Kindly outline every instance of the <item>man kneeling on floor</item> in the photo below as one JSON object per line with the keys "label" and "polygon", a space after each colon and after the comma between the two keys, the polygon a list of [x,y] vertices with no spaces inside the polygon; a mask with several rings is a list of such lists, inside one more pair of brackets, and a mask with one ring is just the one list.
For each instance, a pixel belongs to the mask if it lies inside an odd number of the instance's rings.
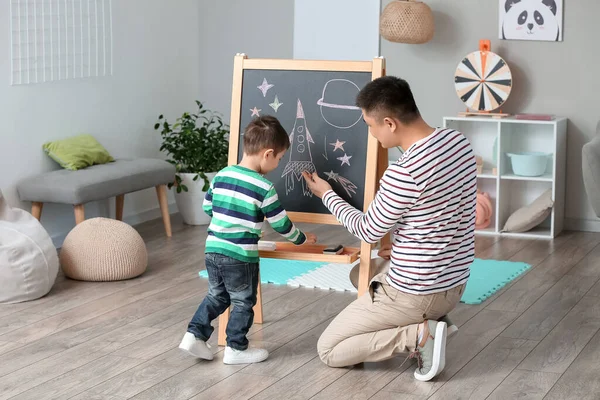
{"label": "man kneeling on floor", "polygon": [[476,161],[470,144],[463,134],[451,129],[432,128],[422,119],[409,86],[404,80],[389,76],[371,81],[358,95],[357,101],[372,135],[386,148],[400,147],[405,150],[401,157],[385,171],[374,200],[364,214],[350,205],[334,192],[328,183],[315,174],[303,173],[309,188],[350,232],[363,241],[375,243],[395,227],[392,244],[381,249],[380,256],[389,259],[389,267],[372,279],[368,292],[353,302],[334,319],[321,336],[318,343],[318,355],[330,367],[342,367],[364,362],[382,361],[407,352],[417,360],[416,379],[426,382],[441,373],[445,365],[445,347],[449,324],[445,317],[459,302],[470,273],[470,266],[474,259],[474,232],[477,182]]}

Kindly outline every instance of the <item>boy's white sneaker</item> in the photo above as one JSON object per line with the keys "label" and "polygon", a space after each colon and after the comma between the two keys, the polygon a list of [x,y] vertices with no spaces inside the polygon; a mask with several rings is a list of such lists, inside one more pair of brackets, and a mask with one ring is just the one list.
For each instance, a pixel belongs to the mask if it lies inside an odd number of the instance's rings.
{"label": "boy's white sneaker", "polygon": [[207,360],[213,360],[213,354],[210,345],[204,341],[196,338],[192,333],[186,332],[179,346],[179,348],[185,351],[189,354],[195,357]]}
{"label": "boy's white sneaker", "polygon": [[224,364],[245,364],[258,363],[263,361],[267,359],[269,354],[267,350],[263,349],[255,348],[249,348],[243,351],[234,349],[228,346],[225,350],[223,360]]}

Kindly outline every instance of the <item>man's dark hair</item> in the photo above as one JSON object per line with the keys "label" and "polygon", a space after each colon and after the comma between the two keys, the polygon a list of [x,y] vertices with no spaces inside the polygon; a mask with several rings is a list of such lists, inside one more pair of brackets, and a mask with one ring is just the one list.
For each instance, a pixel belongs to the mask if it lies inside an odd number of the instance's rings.
{"label": "man's dark hair", "polygon": [[286,150],[290,147],[289,137],[287,133],[280,123],[278,119],[272,116],[262,116],[254,119],[249,123],[245,129],[243,141],[243,148],[245,153],[249,155],[254,155],[262,150],[269,149],[273,149],[276,154]]}
{"label": "man's dark hair", "polygon": [[374,80],[366,85],[360,92],[357,97],[356,104],[368,114],[378,119],[388,116],[396,117],[402,124],[409,124],[415,121],[420,115],[420,114],[409,85],[405,80],[392,76],[385,76]]}

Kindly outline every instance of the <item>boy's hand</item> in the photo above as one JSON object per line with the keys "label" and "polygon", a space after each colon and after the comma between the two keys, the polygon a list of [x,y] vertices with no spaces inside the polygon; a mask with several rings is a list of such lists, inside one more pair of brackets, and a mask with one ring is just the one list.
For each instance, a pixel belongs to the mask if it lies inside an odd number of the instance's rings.
{"label": "boy's hand", "polygon": [[391,256],[392,244],[386,244],[381,247],[378,252],[378,256],[384,259],[389,260],[390,260]]}
{"label": "boy's hand", "polygon": [[304,244],[314,244],[317,242],[317,238],[315,234],[311,233],[306,233],[305,232],[306,240]]}
{"label": "boy's hand", "polygon": [[302,174],[304,178],[307,183],[308,188],[312,191],[313,194],[321,199],[325,192],[332,189],[331,185],[324,180],[320,178],[316,172],[311,174],[303,170]]}

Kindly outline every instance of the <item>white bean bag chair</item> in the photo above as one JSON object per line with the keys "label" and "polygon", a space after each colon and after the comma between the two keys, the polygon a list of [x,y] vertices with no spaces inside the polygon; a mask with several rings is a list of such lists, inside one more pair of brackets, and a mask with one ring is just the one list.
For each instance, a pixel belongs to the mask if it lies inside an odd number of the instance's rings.
{"label": "white bean bag chair", "polygon": [[34,300],[47,294],[51,289],[58,274],[59,264],[57,252],[49,235],[39,222],[29,213],[23,210],[9,207],[0,191],[0,303],[14,303]]}

